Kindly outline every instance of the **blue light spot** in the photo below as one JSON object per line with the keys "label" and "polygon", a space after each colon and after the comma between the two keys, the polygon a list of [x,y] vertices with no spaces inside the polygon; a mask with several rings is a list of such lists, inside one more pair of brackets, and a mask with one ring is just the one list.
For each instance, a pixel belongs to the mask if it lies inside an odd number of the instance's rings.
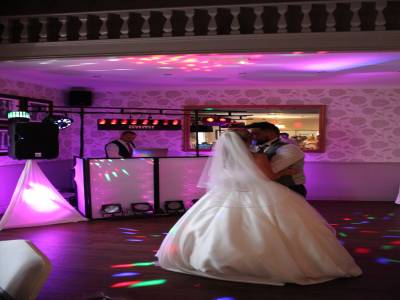
{"label": "blue light spot", "polygon": [[376,259],[376,262],[382,264],[388,264],[390,263],[390,259],[384,258],[385,257],[380,257]]}
{"label": "blue light spot", "polygon": [[113,274],[112,277],[122,277],[135,276],[140,275],[140,273],[134,272],[123,272],[125,273],[121,273]]}

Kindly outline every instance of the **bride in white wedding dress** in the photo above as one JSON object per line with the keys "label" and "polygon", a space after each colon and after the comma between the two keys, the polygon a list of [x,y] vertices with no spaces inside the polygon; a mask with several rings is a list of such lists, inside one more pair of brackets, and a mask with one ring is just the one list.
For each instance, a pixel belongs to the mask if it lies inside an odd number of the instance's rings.
{"label": "bride in white wedding dress", "polygon": [[282,174],[273,174],[265,155],[251,153],[248,146],[246,135],[239,131],[231,131],[222,135],[215,146],[214,155],[208,162],[200,182],[209,190],[173,227],[165,238],[156,255],[162,268],[173,271],[231,281],[276,285],[283,285],[288,282],[304,285],[325,282],[336,278],[357,276],[363,273],[350,255],[335,237],[335,232],[319,214],[303,198],[286,187],[271,180]]}

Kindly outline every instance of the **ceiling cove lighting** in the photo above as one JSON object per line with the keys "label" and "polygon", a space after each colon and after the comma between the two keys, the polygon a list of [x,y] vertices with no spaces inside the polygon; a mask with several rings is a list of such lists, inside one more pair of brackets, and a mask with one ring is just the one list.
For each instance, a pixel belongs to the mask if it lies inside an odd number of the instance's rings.
{"label": "ceiling cove lighting", "polygon": [[182,128],[181,120],[170,120],[148,119],[97,119],[98,130],[181,130]]}

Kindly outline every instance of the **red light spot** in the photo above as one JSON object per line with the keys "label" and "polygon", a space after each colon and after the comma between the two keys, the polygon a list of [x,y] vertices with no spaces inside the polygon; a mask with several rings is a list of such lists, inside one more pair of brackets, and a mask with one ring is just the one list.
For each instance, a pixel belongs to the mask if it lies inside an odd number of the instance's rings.
{"label": "red light spot", "polygon": [[400,240],[398,240],[390,242],[391,246],[392,245],[400,246]]}
{"label": "red light spot", "polygon": [[358,254],[367,254],[371,252],[371,250],[367,248],[362,247],[358,247],[356,248],[355,248],[354,252]]}
{"label": "red light spot", "polygon": [[174,120],[173,123],[173,125],[176,125],[174,126],[179,125],[179,120]]}
{"label": "red light spot", "polygon": [[142,281],[128,281],[126,282],[122,282],[111,285],[111,289],[112,288],[124,287],[129,286],[133,284],[136,284]]}
{"label": "red light spot", "polygon": [[117,265],[112,265],[111,268],[129,268],[133,266],[133,264],[121,264]]}
{"label": "red light spot", "polygon": [[111,121],[111,125],[116,125],[118,121],[117,119],[112,119]]}
{"label": "red light spot", "polygon": [[136,125],[137,124],[137,120],[131,120],[130,123],[132,125]]}
{"label": "red light spot", "polygon": [[122,121],[121,119],[121,124],[124,125],[128,124],[128,120],[127,119],[123,119]]}
{"label": "red light spot", "polygon": [[142,125],[148,125],[149,121],[149,120],[146,119],[142,121]]}
{"label": "red light spot", "polygon": [[343,218],[343,220],[348,221],[353,220],[350,218]]}
{"label": "red light spot", "polygon": [[153,120],[152,123],[152,125],[158,125],[159,124],[159,120]]}
{"label": "red light spot", "polygon": [[228,120],[225,118],[220,118],[219,121],[222,122],[226,122]]}
{"label": "red light spot", "polygon": [[100,119],[98,122],[99,125],[103,125],[106,124],[106,120],[104,119]]}
{"label": "red light spot", "polygon": [[163,123],[164,126],[167,126],[169,122],[168,120],[164,120]]}

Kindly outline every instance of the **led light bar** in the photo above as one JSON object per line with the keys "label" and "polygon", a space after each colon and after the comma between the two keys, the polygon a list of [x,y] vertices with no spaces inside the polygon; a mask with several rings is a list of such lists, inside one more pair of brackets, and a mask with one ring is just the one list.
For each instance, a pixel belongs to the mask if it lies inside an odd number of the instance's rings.
{"label": "led light bar", "polygon": [[172,120],[150,119],[98,119],[97,122],[98,130],[181,130],[182,128],[181,120]]}

